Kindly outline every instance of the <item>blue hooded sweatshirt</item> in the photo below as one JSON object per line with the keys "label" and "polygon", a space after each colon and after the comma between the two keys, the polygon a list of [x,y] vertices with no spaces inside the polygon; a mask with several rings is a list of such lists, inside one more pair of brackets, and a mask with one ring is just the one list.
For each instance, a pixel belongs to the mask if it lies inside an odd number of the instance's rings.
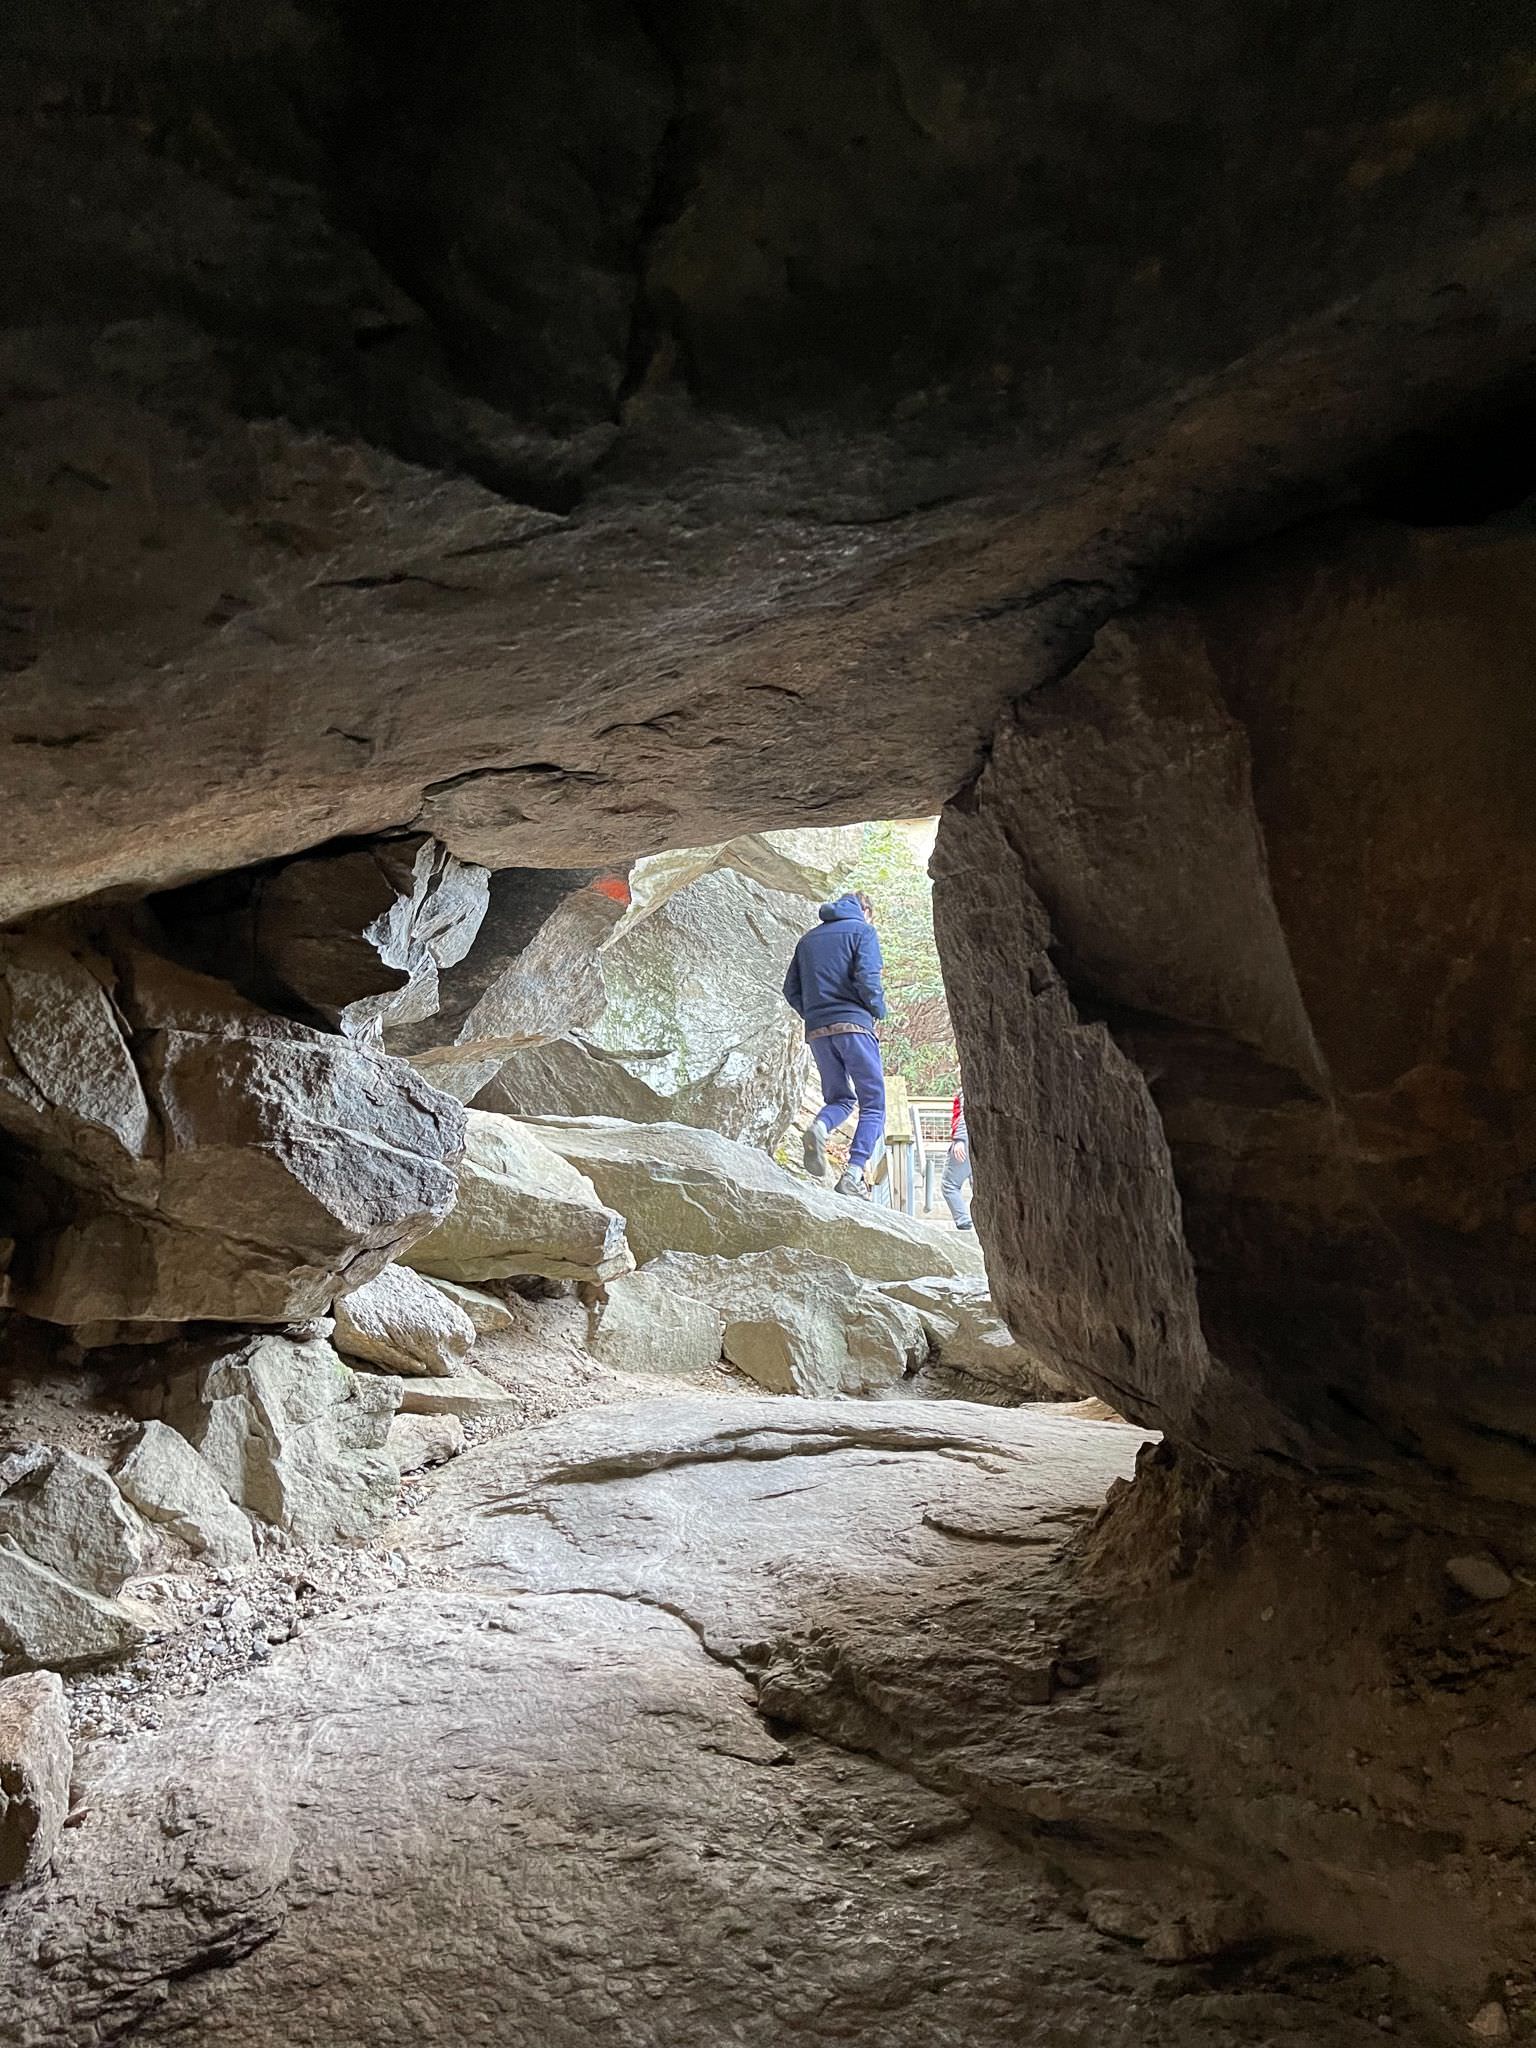
{"label": "blue hooded sweatshirt", "polygon": [[868,1026],[887,1015],[882,981],[883,961],[877,932],[866,919],[854,894],[847,894],[819,909],[820,923],[799,940],[782,992],[790,1005],[803,1019],[809,1031],[834,1022]]}

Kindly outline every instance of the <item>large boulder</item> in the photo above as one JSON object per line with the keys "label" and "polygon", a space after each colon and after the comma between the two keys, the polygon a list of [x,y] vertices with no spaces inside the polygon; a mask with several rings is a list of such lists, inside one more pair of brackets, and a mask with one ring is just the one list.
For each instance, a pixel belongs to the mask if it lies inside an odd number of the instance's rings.
{"label": "large boulder", "polygon": [[0,1887],[43,1869],[53,1853],[69,1807],[72,1754],[62,1683],[52,1672],[36,1672],[0,1681]]}
{"label": "large boulder", "polygon": [[[1533,1320],[1536,1054],[1536,860],[1532,856],[1530,643],[1536,631],[1536,539],[1526,516],[1474,526],[1335,523],[1256,548],[1107,625],[1068,677],[1020,702],[975,789],[946,812],[936,855],[936,913],[964,1064],[980,1218],[1009,1327],[1119,1409],[1229,1461],[1374,1478],[1414,1490],[1439,1482],[1527,1506],[1536,1501],[1536,1324]],[[998,1001],[998,961],[1016,962],[1007,1001]]]}
{"label": "large boulder", "polygon": [[633,863],[628,879],[629,900],[619,927],[620,937],[662,907],[671,897],[711,872],[729,869],[771,892],[818,903],[836,894],[859,857],[863,842],[863,826],[804,828],[747,834],[710,846],[682,848],[648,856]]}
{"label": "large boulder", "polygon": [[546,923],[526,952],[477,1004],[462,1029],[466,1046],[505,1037],[530,1041],[507,1054],[475,1102],[506,1113],[606,1114],[637,1122],[672,1121],[703,1126],[771,1149],[791,1122],[802,1092],[807,1064],[801,1026],[782,998],[782,985],[795,942],[816,916],[813,899],[773,892],[729,867],[701,871],[639,916],[596,885],[569,898]]}
{"label": "large boulder", "polygon": [[142,1639],[149,1617],[117,1596],[143,1558],[143,1527],[103,1466],[62,1448],[33,1443],[0,1458],[0,1658],[7,1669],[38,1665],[68,1667],[123,1655]]}
{"label": "large boulder", "polygon": [[782,1248],[731,1259],[684,1253],[666,1253],[642,1269],[643,1276],[673,1292],[709,1305],[724,1320],[723,1349],[728,1362],[772,1392],[816,1397],[868,1394],[885,1390],[927,1360],[930,1345],[917,1312],[857,1279],[847,1266],[811,1251]]}
{"label": "large boulder", "polygon": [[474,940],[488,900],[489,871],[458,860],[430,836],[410,835],[313,855],[215,878],[160,898],[156,907],[169,943],[187,963],[230,981],[257,1000],[317,1018],[351,1036],[377,1039],[385,1022],[403,1024],[431,1016],[438,1006],[440,971],[463,959]]}
{"label": "large boulder", "polygon": [[196,1448],[232,1502],[301,1543],[359,1539],[368,1536],[395,1504],[399,1472],[382,1452],[397,1405],[399,1380],[351,1371],[324,1338],[293,1339],[268,1333],[237,1344],[187,1346],[195,1358],[154,1397],[162,1417]]}
{"label": "large boulder", "polygon": [[0,1541],[7,1541],[59,1576],[107,1597],[114,1596],[143,1563],[143,1527],[104,1466],[65,1448],[33,1443],[0,1458]]}
{"label": "large boulder", "polygon": [[42,1666],[64,1669],[119,1658],[139,1646],[152,1626],[153,1616],[125,1600],[104,1596],[64,1576],[20,1549],[11,1538],[0,1537],[0,1672]]}
{"label": "large boulder", "polygon": [[629,1269],[633,1262],[625,1240],[625,1218],[601,1202],[591,1182],[539,1134],[505,1116],[470,1109],[456,1201],[441,1223],[402,1254],[403,1262],[425,1274],[470,1283],[525,1274],[596,1282]]}
{"label": "large boulder", "polygon": [[236,1506],[210,1466],[178,1431],[153,1418],[144,1423],[138,1440],[114,1474],[119,1489],[149,1522],[164,1526],[192,1550],[220,1568],[238,1567],[253,1562],[257,1551],[251,1526],[242,1510]]}
{"label": "large boulder", "polygon": [[391,1264],[361,1287],[337,1299],[333,1307],[335,1349],[344,1356],[399,1373],[447,1375],[459,1370],[473,1349],[477,1332],[472,1318],[429,1281],[406,1267]]}
{"label": "large boulder", "polygon": [[1056,1363],[1020,1344],[995,1310],[986,1278],[930,1278],[884,1283],[880,1290],[891,1299],[913,1308],[924,1323],[937,1365],[959,1375],[972,1398],[985,1398],[988,1390],[1015,1400],[1079,1398],[1083,1390]]}
{"label": "large boulder", "polygon": [[709,1132],[672,1124],[634,1125],[611,1119],[538,1117],[527,1126],[589,1179],[601,1198],[624,1213],[631,1248],[641,1265],[672,1249],[727,1257],[782,1248],[802,1248],[842,1262],[863,1280],[890,1280],[983,1273],[981,1254],[972,1241],[935,1226],[812,1186],[779,1167],[761,1151]]}
{"label": "large boulder", "polygon": [[464,1113],[402,1062],[262,1011],[226,987],[136,948],[121,947],[117,964],[85,947],[14,935],[0,940],[0,1127],[15,1143],[8,1162],[20,1225],[13,1271],[15,1300],[27,1313],[58,1322],[226,1320],[279,1323],[311,1316],[327,1307],[341,1280],[364,1281],[451,1206]]}
{"label": "large boulder", "polygon": [[660,1270],[643,1269],[610,1281],[591,1313],[588,1346],[594,1357],[615,1370],[695,1378],[720,1364],[726,1320],[718,1310],[682,1285],[672,1285]]}

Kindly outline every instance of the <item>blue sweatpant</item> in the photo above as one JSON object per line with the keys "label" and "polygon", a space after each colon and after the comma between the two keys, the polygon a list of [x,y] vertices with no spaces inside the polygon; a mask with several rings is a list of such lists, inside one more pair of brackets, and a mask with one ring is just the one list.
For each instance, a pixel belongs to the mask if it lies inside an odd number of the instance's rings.
{"label": "blue sweatpant", "polygon": [[839,1127],[857,1104],[859,1115],[849,1157],[850,1167],[867,1165],[885,1129],[885,1089],[878,1042],[871,1033],[851,1032],[813,1038],[809,1042],[821,1081],[824,1105],[814,1121],[828,1131]]}

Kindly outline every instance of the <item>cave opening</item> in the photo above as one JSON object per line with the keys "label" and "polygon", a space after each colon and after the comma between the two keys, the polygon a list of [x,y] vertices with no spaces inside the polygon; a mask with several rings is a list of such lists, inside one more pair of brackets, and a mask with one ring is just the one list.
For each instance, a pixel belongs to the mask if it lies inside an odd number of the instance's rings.
{"label": "cave opening", "polygon": [[[664,0],[366,9],[348,0],[58,0],[0,25],[0,438],[0,1954],[0,2034],[32,2048],[111,2040],[575,2048],[600,2031],[640,2048],[1094,2040],[1137,2048],[1536,2039],[1529,1673],[1536,1648],[1536,951],[1532,354],[1536,274],[1529,10],[1356,0],[1344,9],[865,5],[757,10]],[[776,890],[775,841],[939,812],[932,912],[964,1090],[980,1257],[892,1158],[870,1201],[816,1184],[791,1106],[805,1054],[769,970],[821,893]],[[949,1091],[909,1030],[886,1062],[918,1106]],[[636,908],[640,865],[673,880]]]}
{"label": "cave opening", "polygon": [[[1490,988],[1521,1004],[1529,917],[1524,503],[1420,526],[1405,507],[1446,503],[1443,466],[1378,505],[1312,522],[1184,576],[1103,627],[1049,687],[1018,700],[942,819],[757,832],[629,861],[566,836],[566,867],[484,866],[423,831],[351,837],[129,899],[58,907],[3,936],[8,1314],[0,1382],[0,1635],[14,1687],[63,1671],[74,1757],[126,1850],[137,1843],[136,1787],[233,1717],[268,1714],[295,1672],[340,1704],[355,1659],[424,1660],[433,1626],[452,1685],[476,1668],[475,1621],[423,1617],[445,1583],[510,1607],[540,1684],[511,1690],[552,1727],[535,1778],[592,1818],[662,1768],[629,1733],[606,1775],[566,1723],[675,1710],[646,1629],[674,1629],[749,1687],[757,1734],[713,1723],[712,1743],[790,1765],[814,1788],[831,1747],[916,1773],[984,1829],[1002,1889],[1022,1883],[1044,1813],[1071,1934],[1052,1982],[1078,1987],[1091,1960],[1249,1975],[1245,1997],[1303,1999],[1320,2039],[1374,1988],[1403,2028],[1433,2029],[1445,2000],[1519,2014],[1519,1979],[1481,1962],[1523,1922],[1501,1818],[1473,1789],[1517,1741],[1528,1548],[1518,1363],[1530,1324],[1500,1224],[1520,1230],[1519,1041],[1485,1022]],[[806,1044],[781,990],[796,940],[844,885],[868,890],[902,997],[886,1059],[917,1122],[964,1080],[981,1254],[968,1256],[911,1158],[878,1177],[869,1206],[805,1188]],[[577,1701],[554,1674],[610,1636],[625,1610],[611,1692]],[[1471,1696],[1484,1736],[1450,1776],[1410,1781],[1426,1743],[1453,1743]],[[483,1750],[446,1741],[445,1770],[529,1770],[509,1731]],[[1379,1831],[1388,1799],[1410,1844],[1400,1881],[1382,1879]],[[1283,1944],[1299,1940],[1338,1972],[1320,2005]],[[996,1817],[1022,1742],[1036,1774],[1022,1810]],[[339,1796],[276,1760],[273,1799]],[[15,1901],[52,1881],[26,1853]],[[1136,1830],[1104,1808],[1135,1784]],[[1501,1872],[1497,1911],[1468,1859]],[[567,1881],[562,1850],[530,1894]]]}

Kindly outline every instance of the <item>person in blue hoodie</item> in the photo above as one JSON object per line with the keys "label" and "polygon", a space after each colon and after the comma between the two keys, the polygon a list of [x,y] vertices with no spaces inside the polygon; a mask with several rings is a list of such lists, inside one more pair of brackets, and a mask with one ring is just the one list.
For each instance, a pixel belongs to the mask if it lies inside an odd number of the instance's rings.
{"label": "person in blue hoodie", "polygon": [[869,896],[850,892],[820,908],[818,925],[799,939],[784,985],[784,997],[805,1023],[807,1040],[818,1069],[825,1102],[802,1138],[806,1172],[824,1183],[827,1169],[827,1137],[857,1106],[858,1117],[847,1170],[837,1184],[837,1192],[867,1199],[871,1191],[865,1173],[885,1127],[885,1087],[875,1023],[886,1016],[882,955]]}

